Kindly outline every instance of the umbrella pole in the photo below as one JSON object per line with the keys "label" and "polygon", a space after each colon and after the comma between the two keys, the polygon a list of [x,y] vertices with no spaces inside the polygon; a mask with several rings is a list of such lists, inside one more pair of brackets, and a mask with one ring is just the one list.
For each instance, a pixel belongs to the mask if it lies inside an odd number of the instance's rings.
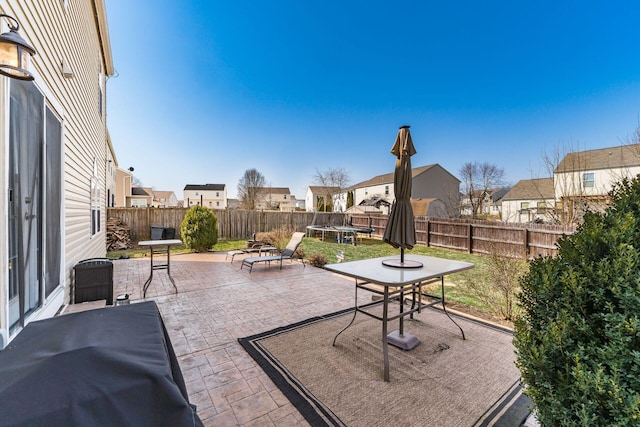
{"label": "umbrella pole", "polygon": [[400,258],[401,264],[404,264],[404,248],[401,248],[401,256]]}

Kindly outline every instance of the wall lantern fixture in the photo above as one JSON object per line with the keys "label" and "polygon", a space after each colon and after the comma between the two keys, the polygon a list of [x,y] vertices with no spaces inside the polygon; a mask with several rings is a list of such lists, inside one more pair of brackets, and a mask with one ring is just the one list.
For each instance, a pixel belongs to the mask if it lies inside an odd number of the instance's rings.
{"label": "wall lantern fixture", "polygon": [[18,31],[20,27],[18,21],[14,18],[8,15],[0,14],[0,18],[5,18],[8,22],[10,31],[0,34],[0,74],[13,78],[24,80],[34,80],[33,76],[28,70],[31,56],[36,54],[35,50],[19,35]]}

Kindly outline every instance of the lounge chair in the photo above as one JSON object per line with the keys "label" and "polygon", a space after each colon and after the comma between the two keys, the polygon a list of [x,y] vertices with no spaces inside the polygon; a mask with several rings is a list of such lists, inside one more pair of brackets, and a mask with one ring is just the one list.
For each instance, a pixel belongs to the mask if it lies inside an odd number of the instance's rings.
{"label": "lounge chair", "polygon": [[[280,261],[280,269],[282,269],[282,261],[285,259],[292,259],[305,234],[304,232],[295,232],[284,250],[280,254],[276,255],[252,257],[246,258],[242,260],[241,270],[244,265],[250,266],[250,274],[254,264],[260,262],[265,262],[269,264],[272,261]],[[304,260],[301,258],[304,267]]]}
{"label": "lounge chair", "polygon": [[236,255],[248,254],[253,253],[258,253],[258,256],[262,256],[262,254],[267,254],[272,255],[277,252],[277,248],[270,245],[265,245],[261,246],[257,246],[235,250],[228,251],[225,259],[231,258],[230,262],[232,263]]}

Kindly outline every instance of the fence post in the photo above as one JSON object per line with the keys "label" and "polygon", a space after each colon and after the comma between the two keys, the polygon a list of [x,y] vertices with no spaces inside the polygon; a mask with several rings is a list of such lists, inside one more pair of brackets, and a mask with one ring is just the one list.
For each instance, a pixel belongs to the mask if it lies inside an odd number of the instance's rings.
{"label": "fence post", "polygon": [[429,247],[430,245],[430,223],[428,219],[426,221],[426,246]]}
{"label": "fence post", "polygon": [[529,230],[525,227],[523,230],[523,256],[525,260],[528,258],[529,250]]}
{"label": "fence post", "polygon": [[470,222],[467,226],[468,240],[468,253],[471,254],[472,252],[472,242],[473,238],[472,237],[472,225]]}

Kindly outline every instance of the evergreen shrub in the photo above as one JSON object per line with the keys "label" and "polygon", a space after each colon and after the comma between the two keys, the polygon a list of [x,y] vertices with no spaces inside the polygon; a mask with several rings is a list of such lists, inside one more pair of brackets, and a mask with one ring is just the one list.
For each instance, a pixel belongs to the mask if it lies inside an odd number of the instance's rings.
{"label": "evergreen shrub", "polygon": [[181,224],[181,233],[184,244],[191,249],[197,252],[205,252],[212,248],[218,241],[217,219],[213,212],[207,208],[200,206],[194,206],[187,211]]}
{"label": "evergreen shrub", "polygon": [[612,203],[603,214],[587,213],[582,224],[574,234],[560,239],[557,258],[538,258],[532,262],[528,273],[521,281],[522,292],[519,297],[524,314],[516,323],[514,344],[525,390],[534,403],[537,418],[542,426],[623,426],[640,425],[640,182],[637,176],[634,180],[626,179],[616,185],[609,195]]}

